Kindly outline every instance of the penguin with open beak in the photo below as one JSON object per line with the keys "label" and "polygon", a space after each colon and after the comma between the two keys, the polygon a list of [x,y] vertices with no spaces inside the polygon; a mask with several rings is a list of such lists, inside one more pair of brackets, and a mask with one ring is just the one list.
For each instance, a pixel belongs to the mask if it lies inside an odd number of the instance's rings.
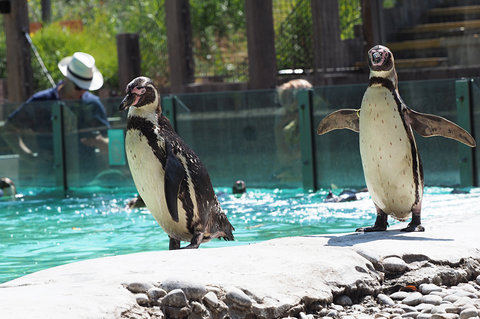
{"label": "penguin with open beak", "polygon": [[186,248],[198,248],[200,244],[208,241],[213,238],[222,238],[226,240],[234,240],[233,232],[234,228],[230,223],[221,208],[212,186],[207,170],[198,157],[175,132],[167,119],[162,113],[159,92],[152,80],[146,77],[138,77],[129,83],[126,89],[126,94],[120,106],[120,110],[129,109],[127,119],[127,128],[125,140],[126,155],[131,173],[137,189],[146,206],[156,220],[168,235],[170,240],[169,249],[180,249],[180,241],[191,242]]}
{"label": "penguin with open beak", "polygon": [[356,231],[370,232],[386,230],[388,225],[387,220],[388,215],[402,221],[412,216],[411,222],[401,231],[424,231],[421,221],[421,211],[424,183],[423,168],[412,129],[424,137],[441,136],[459,141],[471,147],[475,147],[475,141],[469,133],[457,125],[446,119],[438,116],[416,112],[409,108],[401,99],[398,89],[398,80],[392,52],[386,46],[378,45],[370,49],[368,53],[368,61],[370,70],[369,85],[364,95],[360,109],[341,109],[330,114],[321,121],[316,131],[320,135],[336,129],[349,129],[359,133],[360,152],[366,184],[376,208],[377,216],[374,226],[360,228]]}

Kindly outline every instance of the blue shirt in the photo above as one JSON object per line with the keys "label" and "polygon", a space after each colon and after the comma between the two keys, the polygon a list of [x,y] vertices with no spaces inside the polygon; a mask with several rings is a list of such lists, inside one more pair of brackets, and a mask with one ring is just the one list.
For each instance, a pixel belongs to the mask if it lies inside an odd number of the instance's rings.
{"label": "blue shirt", "polygon": [[[40,91],[34,94],[24,103],[8,116],[8,122],[19,128],[30,128],[37,133],[52,133],[51,108],[51,104],[47,101],[61,101],[58,92],[58,86],[61,82],[56,87]],[[91,128],[106,129],[110,127],[107,117],[105,109],[99,98],[87,91],[82,96],[81,101],[66,101],[65,104],[71,108],[77,118],[77,126],[79,130]]]}
{"label": "blue shirt", "polygon": [[[107,130],[110,126],[107,117],[105,109],[99,98],[88,91],[82,95],[82,100],[74,100],[62,101],[65,105],[63,113],[64,115],[64,129],[67,139],[67,152],[77,157],[81,174],[87,177],[91,174],[98,173],[102,162],[96,153],[94,148],[81,143],[80,139],[84,137],[94,137],[100,133],[105,137],[107,134]],[[32,149],[33,153],[38,153],[39,157],[46,158],[53,158],[52,113],[52,105],[57,101],[61,101],[58,92],[58,86],[63,82],[61,82],[54,88],[48,89],[35,93],[31,97],[8,116],[8,122],[19,129],[32,129],[34,132],[35,143],[27,146],[32,147],[36,145],[36,149]],[[74,133],[75,139],[68,138]],[[75,147],[72,147],[71,143],[76,143]],[[32,162],[31,165],[38,165]],[[46,175],[50,172],[45,171]]]}

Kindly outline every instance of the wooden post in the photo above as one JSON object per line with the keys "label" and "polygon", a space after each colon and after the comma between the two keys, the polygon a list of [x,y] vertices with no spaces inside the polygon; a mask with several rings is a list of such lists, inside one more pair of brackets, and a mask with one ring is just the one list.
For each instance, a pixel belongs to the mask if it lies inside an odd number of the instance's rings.
{"label": "wooden post", "polygon": [[375,45],[380,44],[384,45],[386,40],[386,36],[384,31],[383,10],[383,0],[362,0],[362,8],[363,30],[365,42],[365,52],[367,51]]}
{"label": "wooden post", "polygon": [[51,0],[41,0],[41,5],[42,21],[45,23],[49,23],[51,20]]}
{"label": "wooden post", "polygon": [[245,0],[245,10],[247,33],[248,56],[249,66],[249,89],[259,89],[274,88],[276,85],[276,77],[277,73],[276,64],[276,58],[274,42],[274,34],[272,6],[272,0]]}
{"label": "wooden post", "polygon": [[329,69],[341,66],[343,56],[341,39],[340,36],[340,24],[338,0],[312,0],[311,3],[312,21],[314,50],[314,62],[316,74],[323,74]]}
{"label": "wooden post", "polygon": [[180,93],[186,90],[186,84],[194,82],[194,65],[192,43],[192,36],[189,4],[189,0],[165,0],[165,15],[167,34],[167,41],[169,60],[171,89],[172,93]]}
{"label": "wooden post", "polygon": [[141,60],[140,53],[139,38],[138,34],[128,33],[123,33],[116,36],[117,47],[118,61],[119,83],[119,91],[123,93],[128,83],[135,78],[141,75]]}
{"label": "wooden post", "polygon": [[10,2],[11,9],[10,13],[4,15],[4,23],[6,39],[7,75],[8,82],[7,89],[8,100],[12,102],[22,102],[29,98],[33,91],[33,82],[31,60],[31,52],[29,44],[24,34],[25,32],[29,32],[29,24],[27,0],[16,0]]}

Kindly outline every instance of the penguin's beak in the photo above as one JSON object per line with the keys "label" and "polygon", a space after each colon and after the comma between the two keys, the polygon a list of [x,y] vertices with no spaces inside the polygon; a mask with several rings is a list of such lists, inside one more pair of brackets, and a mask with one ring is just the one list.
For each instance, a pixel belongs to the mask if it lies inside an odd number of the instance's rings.
{"label": "penguin's beak", "polygon": [[127,94],[121,102],[119,108],[120,111],[122,111],[130,107],[133,103],[135,99],[136,95],[131,93],[127,93]]}

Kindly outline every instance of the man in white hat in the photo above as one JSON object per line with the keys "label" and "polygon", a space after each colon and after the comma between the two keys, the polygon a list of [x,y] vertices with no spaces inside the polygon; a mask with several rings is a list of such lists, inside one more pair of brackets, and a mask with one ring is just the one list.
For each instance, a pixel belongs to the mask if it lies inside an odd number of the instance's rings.
{"label": "man in white hat", "polygon": [[[107,149],[106,138],[100,132],[106,132],[110,125],[103,105],[98,97],[89,92],[101,88],[103,84],[103,77],[96,67],[94,58],[89,54],[81,52],[75,52],[73,56],[65,57],[57,64],[64,77],[55,87],[35,93],[24,103],[8,116],[2,135],[12,151],[18,154],[24,159],[28,159],[32,164],[32,159],[36,159],[51,163],[53,154],[52,129],[52,115],[51,108],[54,101],[61,101],[68,107],[69,111],[63,113],[74,114],[74,129],[78,134],[81,142],[76,149],[82,159],[79,166],[94,165],[91,160],[95,155],[96,149],[102,151]],[[29,144],[22,136],[29,136]],[[67,125],[72,126],[72,122]]]}

